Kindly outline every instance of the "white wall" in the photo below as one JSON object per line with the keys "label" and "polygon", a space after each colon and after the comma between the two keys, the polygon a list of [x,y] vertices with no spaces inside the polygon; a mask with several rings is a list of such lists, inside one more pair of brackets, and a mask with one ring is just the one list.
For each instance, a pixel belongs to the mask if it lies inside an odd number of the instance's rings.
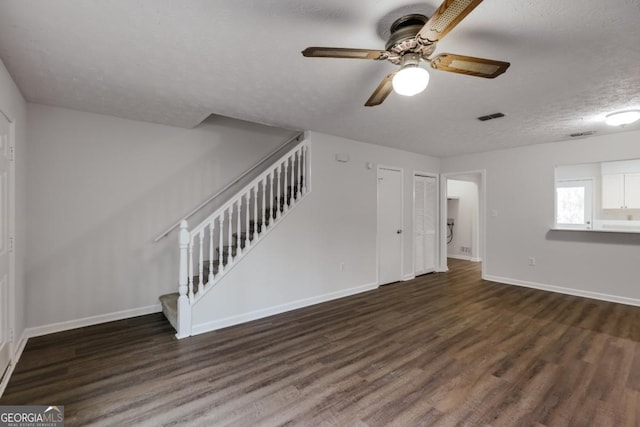
{"label": "white wall", "polygon": [[[478,185],[473,182],[447,179],[447,199],[452,198],[447,203],[447,218],[454,218],[453,237],[451,243],[447,244],[447,256],[457,258],[471,260],[478,260],[478,224],[479,220],[478,215],[479,201],[478,194]],[[470,248],[470,252],[462,252],[461,247],[465,247]]]}
{"label": "white wall", "polygon": [[[194,307],[193,320],[198,332],[216,328],[372,288],[377,286],[376,224],[377,218],[376,201],[377,195],[376,164],[404,168],[404,220],[405,228],[403,273],[407,277],[413,277],[413,174],[416,170],[437,173],[439,169],[439,159],[312,132],[309,138],[311,145],[311,179],[312,191],[302,203],[237,266]],[[336,162],[336,153],[348,154],[351,160],[347,163]],[[365,168],[368,161],[375,165],[372,169]],[[340,271],[340,263],[345,263],[344,271]]]}
{"label": "white wall", "polygon": [[125,311],[124,315],[151,310],[157,305],[159,295],[177,290],[177,232],[158,243],[152,243],[155,237],[200,202],[230,181],[287,139],[292,132],[219,117],[191,130],[133,121],[28,103],[29,148],[28,217],[30,225],[27,247],[28,326],[35,327]]}
{"label": "white wall", "polygon": [[[550,231],[554,221],[554,169],[555,165],[584,163],[640,157],[640,132],[635,131],[565,142],[545,144],[443,159],[442,172],[450,172],[486,169],[486,251],[483,257],[485,276],[490,279],[632,303],[640,304],[640,288],[638,284],[637,264],[640,259],[640,234],[614,234],[579,231]],[[536,266],[528,266],[528,257],[536,257]],[[498,216],[490,215],[493,210]]]}
{"label": "white wall", "polygon": [[15,132],[14,136],[15,148],[15,192],[16,196],[15,203],[15,273],[15,336],[17,341],[22,335],[26,326],[25,314],[27,310],[25,294],[26,290],[25,269],[27,232],[26,209],[27,179],[27,118],[26,103],[1,60],[0,61],[0,109],[8,115],[11,121],[15,123]]}

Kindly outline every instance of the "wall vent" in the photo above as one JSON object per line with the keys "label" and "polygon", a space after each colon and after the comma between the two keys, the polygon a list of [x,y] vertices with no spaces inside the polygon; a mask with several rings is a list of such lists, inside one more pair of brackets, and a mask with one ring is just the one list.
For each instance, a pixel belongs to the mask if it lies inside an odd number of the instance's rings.
{"label": "wall vent", "polygon": [[499,112],[497,113],[478,117],[477,119],[481,121],[486,121],[498,118],[504,117],[506,115],[504,114]]}
{"label": "wall vent", "polygon": [[587,131],[574,133],[570,134],[570,137],[581,137],[588,136],[592,135],[596,133],[595,131],[591,130],[592,131]]}

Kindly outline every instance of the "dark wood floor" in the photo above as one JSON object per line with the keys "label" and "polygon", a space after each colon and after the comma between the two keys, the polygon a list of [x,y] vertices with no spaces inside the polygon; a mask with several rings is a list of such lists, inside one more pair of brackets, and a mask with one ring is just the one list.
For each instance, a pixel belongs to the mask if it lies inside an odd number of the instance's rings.
{"label": "dark wood floor", "polygon": [[451,273],[426,275],[412,281],[385,286],[374,291],[179,341],[160,313],[31,339],[14,373],[0,404],[64,404],[67,425],[238,425],[364,425],[573,426],[640,426],[640,308],[481,281],[478,264],[450,260]]}

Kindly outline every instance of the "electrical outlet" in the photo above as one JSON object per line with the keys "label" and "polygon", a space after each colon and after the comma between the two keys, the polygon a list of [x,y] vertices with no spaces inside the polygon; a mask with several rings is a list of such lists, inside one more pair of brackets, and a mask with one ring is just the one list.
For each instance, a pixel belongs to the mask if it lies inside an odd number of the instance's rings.
{"label": "electrical outlet", "polygon": [[528,265],[531,266],[535,266],[536,264],[536,259],[533,257],[529,257],[528,260]]}

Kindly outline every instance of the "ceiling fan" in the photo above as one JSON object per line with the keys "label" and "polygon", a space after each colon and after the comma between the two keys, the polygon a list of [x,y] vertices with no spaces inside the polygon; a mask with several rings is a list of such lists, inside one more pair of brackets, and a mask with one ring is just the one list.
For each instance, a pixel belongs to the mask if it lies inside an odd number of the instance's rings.
{"label": "ceiling fan", "polygon": [[391,26],[391,34],[384,50],[357,49],[330,47],[308,47],[301,52],[306,57],[318,57],[381,60],[387,60],[396,65],[400,65],[400,69],[387,75],[366,102],[364,106],[375,106],[381,104],[394,89],[398,94],[410,96],[417,94],[426,88],[429,78],[428,71],[418,65],[425,60],[433,69],[487,78],[495,78],[506,71],[511,63],[481,58],[445,53],[430,57],[435,50],[437,42],[445,36],[483,0],[445,0],[434,14],[429,18],[420,14],[411,14],[400,17]]}

